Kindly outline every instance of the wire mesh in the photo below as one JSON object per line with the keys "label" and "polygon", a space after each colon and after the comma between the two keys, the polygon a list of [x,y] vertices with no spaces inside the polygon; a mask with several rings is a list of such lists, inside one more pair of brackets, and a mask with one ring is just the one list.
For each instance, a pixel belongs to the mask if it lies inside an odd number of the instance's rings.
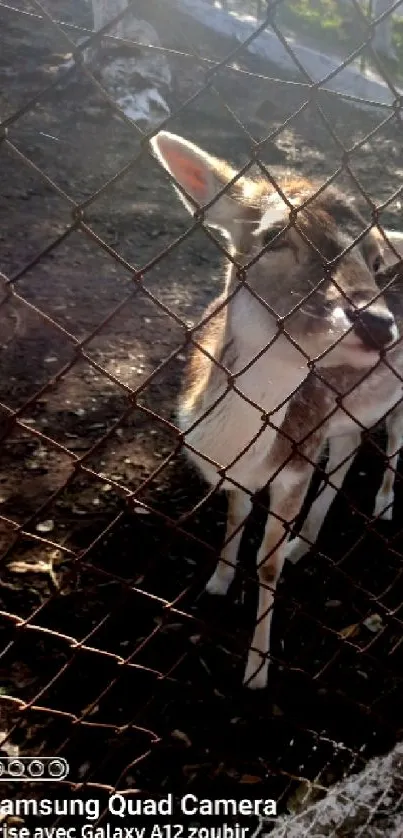
{"label": "wire mesh", "polygon": [[[306,350],[300,389],[268,409],[245,393],[230,352],[220,360],[203,337],[202,327],[216,321],[245,290],[277,322],[275,335],[248,359],[247,369],[282,342],[296,349],[291,318],[330,282],[344,304],[354,304],[337,276],[371,230],[399,229],[401,94],[391,71],[371,46],[376,25],[355,0],[351,3],[362,25],[358,45],[318,81],[307,72],[277,16],[283,1],[269,3],[250,34],[239,42],[223,36],[219,46],[190,25],[179,4],[150,3],[148,11],[162,44],[137,44],[115,32],[131,11],[146,13],[132,2],[95,33],[85,13],[32,0],[28,3],[0,4],[6,84],[2,107],[3,216],[1,236],[2,301],[1,450],[2,651],[3,673],[1,731],[3,753],[63,755],[70,762],[69,778],[47,793],[88,796],[178,794],[256,794],[277,799],[279,811],[294,810],[342,777],[365,767],[369,758],[394,746],[401,726],[401,484],[394,451],[356,415],[348,398],[358,386],[371,389],[372,370],[364,369],[341,393],[323,367],[328,347],[314,361]],[[268,507],[267,489],[295,461],[316,469],[309,502],[323,479],[338,496],[310,560],[284,572],[277,593],[268,691],[255,694],[242,687],[242,672],[256,615],[256,549]],[[218,403],[235,394],[263,417],[261,429],[235,457],[237,463],[271,427],[283,456],[270,460],[259,494],[229,474],[229,465],[203,454],[220,476],[216,486],[207,486],[183,455],[197,450],[176,420],[176,404],[189,352],[208,360],[227,382]],[[282,239],[284,229],[252,255],[236,253],[205,223],[210,209],[253,172],[289,206],[288,227],[321,264],[322,279],[289,312],[277,313],[250,281],[253,270]],[[104,44],[168,58],[178,81],[168,115],[151,130],[134,123],[105,86],[89,53]],[[186,222],[168,177],[150,153],[150,140],[162,129],[179,133],[234,164],[236,174]],[[365,225],[336,255],[323,254],[303,224],[304,215],[338,182],[355,194]],[[218,607],[203,591],[225,541],[225,485],[243,491],[255,504],[242,544],[241,563],[231,595]],[[329,421],[339,410],[349,418],[364,443],[343,486],[338,486],[336,467],[329,474],[317,458],[328,436]],[[328,86],[364,54],[393,98],[389,105],[363,101]],[[296,209],[284,191],[276,154],[318,182]],[[295,67],[283,77],[249,51],[271,29]],[[373,515],[375,492],[389,463],[395,485],[395,518],[386,522]],[[270,107],[265,128],[243,106],[256,88]],[[398,299],[399,267],[382,273],[378,299]],[[401,383],[398,355],[382,354],[379,364]],[[302,521],[271,507],[270,520],[285,524],[287,534]],[[223,298],[222,266],[232,265],[236,288]],[[291,416],[300,397],[304,419],[296,434]],[[314,410],[308,415],[303,396],[307,380]],[[172,19],[165,43],[159,17]],[[382,413],[394,419],[397,398]],[[279,407],[291,407],[279,426]],[[207,421],[212,405],[195,423]]]}

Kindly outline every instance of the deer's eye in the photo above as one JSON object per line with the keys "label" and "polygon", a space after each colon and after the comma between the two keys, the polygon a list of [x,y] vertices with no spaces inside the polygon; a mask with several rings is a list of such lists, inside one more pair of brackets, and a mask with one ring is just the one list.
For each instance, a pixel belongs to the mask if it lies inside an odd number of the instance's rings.
{"label": "deer's eye", "polygon": [[263,233],[261,242],[263,247],[270,247],[271,250],[278,250],[286,248],[290,246],[285,234],[281,234],[284,227],[282,226],[278,228],[272,228],[268,230]]}
{"label": "deer's eye", "polygon": [[383,261],[382,257],[379,253],[374,259],[372,265],[372,270],[376,273],[379,271],[382,265]]}

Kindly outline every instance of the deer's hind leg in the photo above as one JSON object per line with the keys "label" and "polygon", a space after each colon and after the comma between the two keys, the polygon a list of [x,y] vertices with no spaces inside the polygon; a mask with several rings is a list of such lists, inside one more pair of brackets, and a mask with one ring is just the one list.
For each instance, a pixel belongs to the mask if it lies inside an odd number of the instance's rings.
{"label": "deer's hind leg", "polygon": [[256,623],[252,643],[249,651],[244,681],[245,686],[254,689],[265,688],[267,681],[270,647],[270,634],[276,587],[284,565],[286,542],[290,527],[299,512],[311,478],[313,467],[306,463],[305,468],[296,470],[290,465],[285,467],[270,484],[270,511],[262,543],[257,556],[259,591]]}
{"label": "deer's hind leg", "polygon": [[376,497],[374,511],[374,515],[381,517],[384,520],[392,520],[394,499],[394,486],[399,457],[403,441],[403,409],[401,405],[399,408],[389,415],[386,420],[387,438],[387,444],[386,455],[388,460],[384,474],[382,483]]}
{"label": "deer's hind leg", "polygon": [[304,521],[299,535],[288,542],[286,549],[286,558],[294,564],[307,554],[315,543],[327,514],[332,503],[342,485],[360,445],[362,434],[358,431],[342,437],[330,437],[329,442],[329,455],[326,467],[326,475],[329,479],[324,479]]}
{"label": "deer's hind leg", "polygon": [[216,569],[207,584],[206,589],[208,593],[216,595],[225,595],[234,577],[237,563],[240,544],[245,524],[252,508],[252,499],[247,493],[240,490],[232,490],[227,493],[228,503],[226,529],[225,542]]}

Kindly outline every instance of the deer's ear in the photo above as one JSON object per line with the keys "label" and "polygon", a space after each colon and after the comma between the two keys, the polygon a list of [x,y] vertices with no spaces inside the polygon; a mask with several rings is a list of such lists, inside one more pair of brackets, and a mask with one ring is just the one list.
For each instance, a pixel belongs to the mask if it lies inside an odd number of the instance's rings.
{"label": "deer's ear", "polygon": [[[199,208],[209,203],[225,185],[235,176],[236,172],[225,163],[210,155],[199,147],[179,136],[165,131],[162,131],[150,140],[154,154],[176,181],[174,187],[188,210],[192,214]],[[240,182],[236,187],[225,193],[206,210],[205,222],[210,226],[216,227],[232,235],[235,218],[239,218],[240,214],[241,203],[237,199],[243,189]]]}

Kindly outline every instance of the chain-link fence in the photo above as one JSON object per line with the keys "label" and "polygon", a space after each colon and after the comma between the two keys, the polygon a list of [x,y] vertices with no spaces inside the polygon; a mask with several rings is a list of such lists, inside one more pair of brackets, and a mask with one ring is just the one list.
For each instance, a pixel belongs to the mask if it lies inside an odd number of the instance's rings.
{"label": "chain-link fence", "polygon": [[[376,26],[354,1],[364,32],[359,45],[327,72],[313,78],[304,65],[301,50],[281,29],[275,1],[240,40],[236,19],[201,2],[129,4],[94,33],[90,7],[83,3],[0,3],[2,38],[1,149],[2,171],[1,271],[1,467],[0,482],[2,638],[1,746],[4,755],[64,757],[70,765],[68,778],[59,783],[8,783],[6,797],[18,801],[2,813],[3,823],[27,825],[39,811],[16,803],[23,799],[101,800],[100,817],[113,791],[130,800],[192,794],[199,798],[274,798],[279,814],[294,813],[324,796],[327,788],[396,746],[401,726],[401,483],[397,464],[401,440],[400,272],[401,96],[398,77],[370,46]],[[295,828],[305,835],[388,834],[382,817],[399,811],[400,751],[378,764],[379,794],[362,794],[366,820],[352,826],[347,806],[340,806],[327,828],[314,818]],[[357,79],[363,54],[372,60],[367,98],[343,89],[343,72]],[[143,28],[140,42],[120,27],[131,14]],[[240,564],[227,597],[210,596],[204,589],[222,556],[209,590],[224,593],[233,578],[239,548]],[[268,58],[269,37],[282,46],[282,69]],[[296,535],[291,543],[300,563],[285,562],[285,536]],[[268,688],[252,691],[241,684],[251,642],[247,681]],[[55,807],[46,824],[62,825],[63,811]],[[191,207],[191,218],[172,189],[172,180]],[[275,606],[270,650],[266,647],[273,597]],[[393,767],[395,783],[386,787],[383,775]],[[149,102],[160,108],[150,129]],[[194,810],[193,822],[202,827],[204,813]],[[378,817],[385,832],[369,832]],[[122,88],[130,75],[130,103]],[[240,821],[229,808],[225,822]]]}

